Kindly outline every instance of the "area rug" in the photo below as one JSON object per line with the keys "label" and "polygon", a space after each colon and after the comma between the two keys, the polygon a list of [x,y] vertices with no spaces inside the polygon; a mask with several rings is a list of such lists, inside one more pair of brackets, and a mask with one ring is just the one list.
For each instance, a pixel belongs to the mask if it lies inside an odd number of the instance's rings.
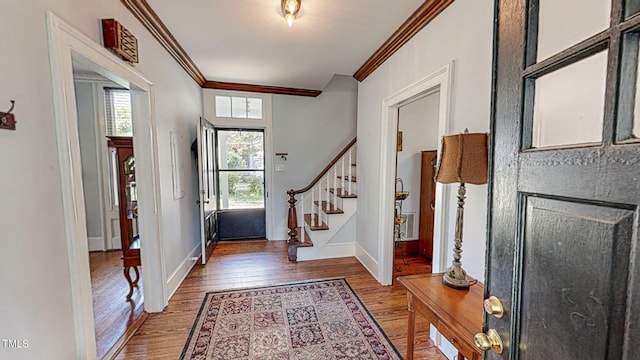
{"label": "area rug", "polygon": [[181,356],[185,360],[282,360],[369,359],[402,359],[382,330],[344,279],[331,279],[248,289],[213,292],[207,293]]}

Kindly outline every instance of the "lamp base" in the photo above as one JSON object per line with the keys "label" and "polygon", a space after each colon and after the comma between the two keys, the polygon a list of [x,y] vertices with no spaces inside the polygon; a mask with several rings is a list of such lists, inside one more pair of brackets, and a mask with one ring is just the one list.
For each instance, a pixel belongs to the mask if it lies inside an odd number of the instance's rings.
{"label": "lamp base", "polygon": [[470,283],[467,278],[465,270],[458,264],[454,263],[451,267],[447,269],[443,276],[442,280],[443,284],[456,289],[467,289],[470,287]]}

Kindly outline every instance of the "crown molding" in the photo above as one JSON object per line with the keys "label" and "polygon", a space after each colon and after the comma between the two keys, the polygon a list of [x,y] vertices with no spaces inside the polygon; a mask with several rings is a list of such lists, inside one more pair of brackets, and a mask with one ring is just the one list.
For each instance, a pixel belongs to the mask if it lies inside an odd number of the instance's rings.
{"label": "crown molding", "polygon": [[120,0],[129,10],[150,32],[169,53],[183,68],[201,87],[206,81],[204,76],[186,52],[178,42],[148,3],[144,0]]}
{"label": "crown molding", "polygon": [[312,97],[316,97],[322,93],[322,91],[318,90],[282,87],[263,85],[246,84],[214,81],[206,81],[202,86],[203,88],[212,89],[227,90],[249,92],[277,94],[301,96]]}
{"label": "crown molding", "polygon": [[359,81],[363,81],[397,51],[453,2],[455,0],[427,0],[385,41],[352,76]]}
{"label": "crown molding", "polygon": [[148,30],[179,64],[201,87],[206,88],[228,90],[234,90],[251,92],[281,94],[290,95],[316,97],[322,92],[318,90],[301,89],[271,86],[235,83],[212,81],[208,81],[197,66],[168,29],[146,0],[120,0],[125,6]]}

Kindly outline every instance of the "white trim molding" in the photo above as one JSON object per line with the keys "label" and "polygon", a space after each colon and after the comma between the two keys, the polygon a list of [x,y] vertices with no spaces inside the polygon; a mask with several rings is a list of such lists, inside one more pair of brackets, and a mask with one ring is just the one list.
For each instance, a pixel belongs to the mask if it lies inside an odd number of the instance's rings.
{"label": "white trim molding", "polygon": [[174,295],[182,281],[186,278],[190,271],[196,263],[201,253],[201,245],[199,242],[189,253],[183,260],[176,270],[169,277],[167,281],[167,286],[169,293],[169,299]]}
{"label": "white trim molding", "polygon": [[61,191],[69,268],[69,277],[74,318],[74,327],[77,358],[91,360],[96,358],[96,350],[87,234],[86,230],[84,197],[81,179],[80,150],[78,135],[73,66],[74,62],[88,67],[100,75],[132,91],[135,139],[134,150],[136,154],[137,175],[141,182],[148,185],[139,189],[140,219],[140,235],[145,238],[141,248],[141,259],[145,266],[144,290],[145,312],[161,312],[168,302],[164,261],[161,243],[161,212],[158,174],[157,141],[154,108],[154,88],[152,83],[143,76],[103,47],[62,20],[49,10],[46,15],[48,35],[48,42],[56,133],[58,165],[60,169]]}
{"label": "white trim molding", "polygon": [[[265,205],[266,221],[265,228],[267,240],[277,240],[281,237],[273,237],[276,233],[274,230],[274,194],[273,165],[271,162],[273,151],[272,111],[273,95],[268,94],[222,90],[202,89],[203,103],[203,113],[205,118],[216,127],[221,127],[253,129],[260,129],[264,130],[265,152],[265,190],[266,194]],[[215,95],[230,96],[238,96],[252,98],[261,98],[263,103],[263,115],[262,119],[245,119],[220,117],[216,117],[215,104]]]}
{"label": "white trim molding", "polygon": [[[379,251],[378,268],[378,281],[383,285],[391,285],[393,274],[393,242],[388,240],[393,238],[394,195],[398,122],[398,109],[402,106],[434,93],[440,92],[439,102],[438,139],[450,132],[450,108],[452,93],[454,62],[451,62],[432,74],[394,93],[383,99],[380,123],[381,132],[380,173],[381,183],[379,203],[380,207],[378,223],[378,247]],[[434,245],[433,252],[434,256],[432,266],[434,272],[444,271],[443,267],[446,262],[447,237],[448,189],[440,184],[436,184],[436,206],[434,218]],[[439,145],[438,154],[441,150]]]}

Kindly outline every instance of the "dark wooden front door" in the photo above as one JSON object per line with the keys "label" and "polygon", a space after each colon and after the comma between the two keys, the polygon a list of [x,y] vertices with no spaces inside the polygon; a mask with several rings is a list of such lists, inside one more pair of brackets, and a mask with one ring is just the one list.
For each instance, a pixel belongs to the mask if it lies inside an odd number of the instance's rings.
{"label": "dark wooden front door", "polygon": [[485,330],[496,329],[505,346],[501,355],[488,351],[487,359],[628,359],[640,359],[640,260],[635,258],[638,250],[638,207],[640,203],[640,116],[636,91],[640,22],[640,0],[593,1],[551,0],[497,0],[497,13],[494,96],[493,101],[491,194],[486,292],[501,299],[506,312],[502,318],[486,315]]}

